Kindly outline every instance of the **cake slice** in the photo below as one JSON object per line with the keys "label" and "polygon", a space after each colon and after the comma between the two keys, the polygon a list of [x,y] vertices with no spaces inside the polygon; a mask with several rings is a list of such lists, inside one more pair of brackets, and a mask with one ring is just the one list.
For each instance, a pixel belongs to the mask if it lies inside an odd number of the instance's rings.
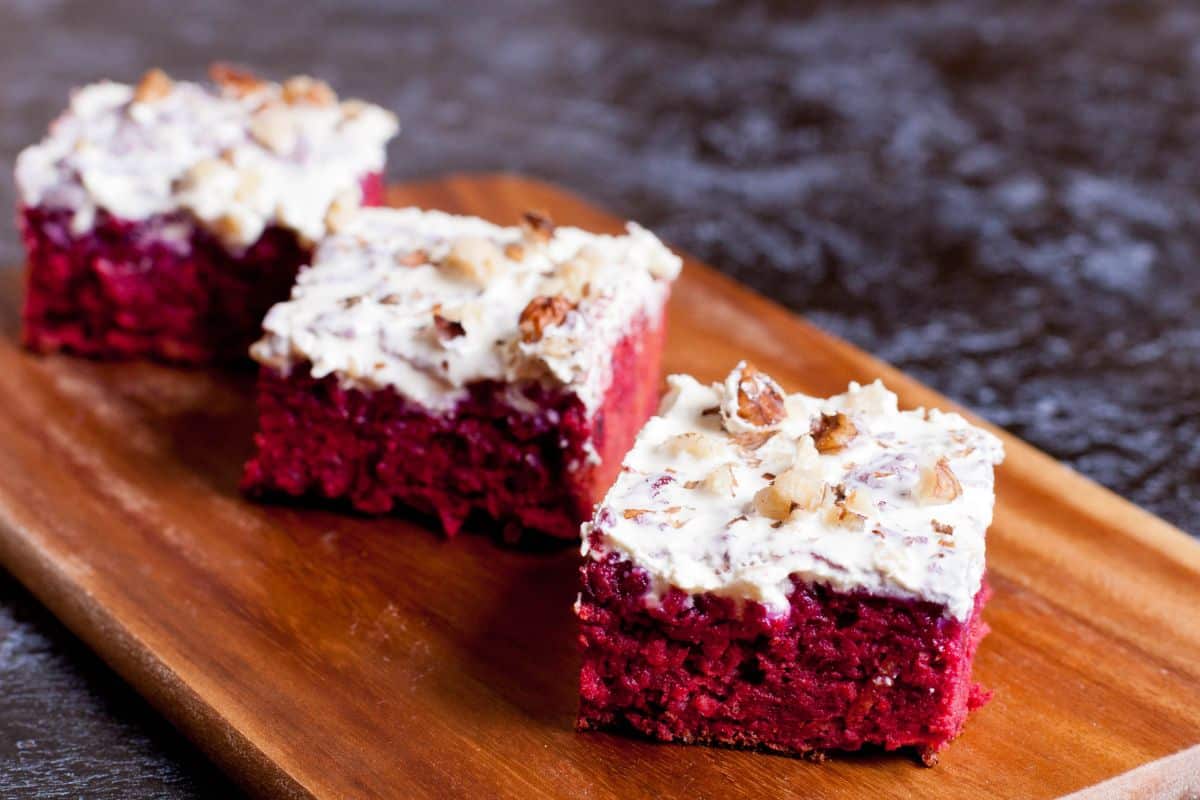
{"label": "cake slice", "polygon": [[358,206],[382,203],[385,145],[398,128],[393,114],[357,100],[340,101],[326,83],[300,76],[276,85],[231,67],[214,66],[212,86],[176,81],[153,69],[135,86],[105,81],[79,89],[43,141],[22,151],[16,163],[20,229],[28,257],[22,336],[27,346],[39,351],[61,350],[102,358],[150,357],[187,364],[246,358],[248,346],[259,336],[262,317],[273,303],[286,298],[299,266],[310,261],[313,243],[325,235],[330,223]]}
{"label": "cake slice", "polygon": [[614,477],[626,450],[657,404],[665,302],[681,261],[647,231],[631,223],[623,235],[607,236],[554,225],[545,215],[528,213],[519,227],[500,227],[480,219],[412,209],[365,209],[319,247],[312,265],[301,272],[290,299],[274,307],[264,320],[265,334],[251,352],[262,365],[258,396],[259,430],[242,485],[253,494],[338,499],[365,513],[386,513],[401,505],[436,515],[450,536],[471,516],[515,539],[526,531],[572,539]]}
{"label": "cake slice", "polygon": [[876,382],[827,399],[785,394],[772,378],[743,362],[720,384],[704,385],[687,376],[673,376],[659,414],[648,422],[624,462],[621,474],[584,529],[582,587],[577,606],[583,652],[579,729],[627,729],[659,740],[757,747],[818,758],[832,750],[916,748],[927,764],[960,732],[968,712],[987,698],[971,679],[972,658],[987,628],[983,621],[985,533],[993,512],[993,466],[1004,458],[1000,441],[956,414],[929,410],[898,411],[896,396]]}

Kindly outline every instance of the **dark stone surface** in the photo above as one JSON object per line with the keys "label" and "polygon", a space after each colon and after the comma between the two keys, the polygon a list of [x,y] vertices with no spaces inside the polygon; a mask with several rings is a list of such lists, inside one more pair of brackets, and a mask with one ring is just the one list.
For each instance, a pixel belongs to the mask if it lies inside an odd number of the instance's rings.
{"label": "dark stone surface", "polygon": [[[1200,188],[1194,142],[1200,138],[1200,11],[1192,4],[1082,0],[1053,4],[979,0],[841,7],[694,2],[450,3],[237,3],[19,0],[6,4],[0,29],[0,150],[7,159],[40,134],[73,85],[104,75],[134,80],[148,64],[196,77],[214,57],[244,61],[277,76],[305,70],[398,110],[407,129],[391,153],[394,178],[468,169],[513,169],[557,180],[651,226],[676,243],[935,386],[1108,486],[1194,533],[1200,504]],[[209,797],[228,790],[127,690],[5,576],[0,587],[0,795]],[[20,261],[16,238],[11,229],[0,235],[0,264]],[[0,205],[12,203],[12,184],[4,184]]]}

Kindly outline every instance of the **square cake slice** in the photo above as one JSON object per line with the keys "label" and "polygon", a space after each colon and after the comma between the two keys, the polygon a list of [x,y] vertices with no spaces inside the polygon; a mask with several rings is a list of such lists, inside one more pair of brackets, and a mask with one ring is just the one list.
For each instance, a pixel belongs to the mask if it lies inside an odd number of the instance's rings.
{"label": "square cake slice", "polygon": [[993,513],[993,466],[1004,458],[1000,441],[956,414],[929,410],[898,411],[896,396],[877,382],[827,399],[785,394],[771,378],[743,361],[722,384],[704,385],[687,376],[672,376],[661,409],[638,436],[615,484],[584,529],[582,589],[577,605],[583,653],[579,729],[626,729],[660,740],[756,747],[819,758],[834,750],[915,748],[928,765],[960,730],[969,710],[985,702],[987,694],[971,682],[972,660],[987,626],[983,623],[985,534]]}
{"label": "square cake slice", "polygon": [[257,450],[244,472],[244,488],[252,493],[339,499],[366,513],[386,513],[399,504],[435,515],[450,536],[473,514],[512,538],[527,530],[572,540],[615,475],[626,451],[658,402],[665,304],[681,263],[654,235],[631,222],[623,236],[606,236],[554,225],[544,214],[529,213],[520,227],[499,227],[481,219],[413,209],[365,209],[319,247],[313,265],[301,271],[290,300],[276,305],[265,318],[265,335],[251,350],[261,365]]}
{"label": "square cake slice", "polygon": [[214,86],[174,81],[157,69],[148,72],[136,86],[104,81],[78,89],[43,141],[22,151],[16,164],[20,229],[27,252],[27,283],[23,314],[23,340],[29,348],[105,358],[149,357],[187,364],[246,358],[249,345],[260,335],[262,317],[273,303],[286,298],[299,267],[311,259],[312,244],[326,234],[329,225],[358,206],[382,204],[385,145],[398,128],[392,113],[357,100],[340,101],[325,83],[301,76],[277,85],[219,64],[212,69]]}

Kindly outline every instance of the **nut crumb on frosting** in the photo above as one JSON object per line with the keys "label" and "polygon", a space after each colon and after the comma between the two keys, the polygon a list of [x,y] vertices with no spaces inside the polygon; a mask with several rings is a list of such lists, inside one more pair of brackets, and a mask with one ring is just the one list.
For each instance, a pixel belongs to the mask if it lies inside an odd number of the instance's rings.
{"label": "nut crumb on frosting", "polygon": [[263,90],[269,86],[268,82],[264,80],[249,70],[226,62],[215,62],[209,66],[209,78],[224,91],[236,97],[242,97]]}
{"label": "nut crumb on frosting", "polygon": [[158,68],[152,68],[145,73],[135,88],[133,98],[135,102],[145,103],[152,102],[162,99],[169,95],[173,87],[173,82],[166,72]]}
{"label": "nut crumb on frosting", "polygon": [[542,296],[534,297],[521,312],[518,325],[522,341],[526,343],[534,343],[541,340],[546,329],[563,323],[575,305],[560,294],[552,297]]}
{"label": "nut crumb on frosting", "polygon": [[737,388],[736,398],[737,416],[755,428],[768,428],[778,425],[786,416],[783,392],[772,379],[749,362],[743,362],[735,372],[739,373],[736,384]]}
{"label": "nut crumb on frosting", "polygon": [[521,217],[521,227],[527,240],[533,242],[547,243],[552,237],[556,226],[547,212],[540,210],[527,210]]}
{"label": "nut crumb on frosting", "polygon": [[492,239],[481,237],[465,237],[453,242],[442,263],[448,273],[458,278],[480,285],[485,285],[500,267],[503,258],[503,254]]}
{"label": "nut crumb on frosting", "polygon": [[832,414],[822,413],[813,423],[811,432],[812,440],[817,451],[822,454],[835,453],[845,449],[848,444],[857,434],[857,429],[846,414],[839,411]]}
{"label": "nut crumb on frosting", "polygon": [[307,104],[319,106],[328,106],[337,104],[338,99],[336,94],[326,82],[307,76],[301,75],[290,78],[282,83],[282,97],[285,103],[293,105]]}
{"label": "nut crumb on frosting", "polygon": [[945,456],[940,456],[934,464],[922,469],[918,487],[918,496],[924,504],[945,504],[953,501],[962,495],[962,487]]}

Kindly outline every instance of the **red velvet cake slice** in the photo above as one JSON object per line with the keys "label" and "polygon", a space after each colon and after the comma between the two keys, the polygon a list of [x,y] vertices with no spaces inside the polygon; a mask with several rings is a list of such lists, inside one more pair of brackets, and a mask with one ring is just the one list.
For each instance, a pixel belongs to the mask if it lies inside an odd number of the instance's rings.
{"label": "red velvet cake slice", "polygon": [[987,628],[979,615],[988,591],[984,582],[985,533],[994,511],[993,466],[1004,458],[1000,441],[956,415],[932,410],[898,411],[897,398],[878,382],[826,399],[784,394],[772,379],[743,362],[722,384],[704,385],[687,376],[673,376],[661,409],[640,434],[616,482],[584,530],[582,588],[577,606],[583,649],[579,729],[626,729],[660,740],[758,747],[817,758],[832,750],[916,748],[927,764],[960,731],[968,712],[987,699],[970,677],[974,653]]}
{"label": "red velvet cake slice", "polygon": [[43,351],[64,350],[97,358],[150,357],[186,363],[245,358],[248,346],[260,335],[262,317],[272,304],[287,297],[299,266],[310,261],[313,243],[324,236],[331,221],[361,205],[380,205],[386,143],[398,129],[393,114],[357,100],[339,101],[327,84],[303,76],[278,85],[226,66],[213,67],[214,87],[175,81],[154,69],[135,86],[103,81],[75,91],[68,110],[55,121],[44,141],[23,151],[17,161],[16,180],[20,198],[19,221],[28,256],[27,289],[23,311],[23,339],[30,348]]}
{"label": "red velvet cake slice", "polygon": [[251,351],[261,364],[257,452],[245,468],[244,487],[253,494],[279,494],[344,500],[365,513],[385,513],[402,504],[437,516],[450,536],[473,514],[500,527],[508,538],[527,530],[572,539],[616,474],[622,457],[657,404],[665,303],[681,262],[655,236],[631,223],[620,237],[555,226],[543,215],[527,214],[521,227],[499,227],[480,219],[414,209],[367,209],[319,246],[313,265],[301,271],[290,300],[275,306],[264,319],[265,336]]}

